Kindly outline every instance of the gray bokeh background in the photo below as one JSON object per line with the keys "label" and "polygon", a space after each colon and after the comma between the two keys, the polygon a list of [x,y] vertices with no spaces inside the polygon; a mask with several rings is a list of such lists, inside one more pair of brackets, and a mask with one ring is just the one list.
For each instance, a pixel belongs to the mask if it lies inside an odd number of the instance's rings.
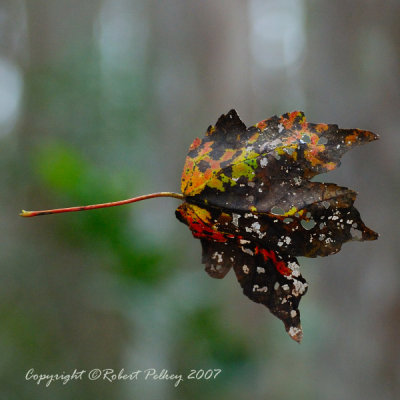
{"label": "gray bokeh background", "polygon": [[[110,0],[0,0],[0,228],[3,236],[0,242],[0,397],[6,399],[134,398],[193,399],[396,399],[400,397],[400,331],[399,232],[399,149],[398,114],[400,107],[400,1],[200,0]],[[304,338],[301,346],[289,340],[280,321],[243,296],[232,272],[222,281],[210,279],[202,269],[200,244],[174,217],[175,199],[156,199],[121,208],[22,220],[17,215],[20,209],[38,209],[103,202],[163,190],[179,191],[181,169],[190,143],[229,108],[235,108],[247,126],[274,115],[300,108],[311,122],[337,123],[342,127],[367,129],[380,134],[381,140],[345,154],[341,168],[319,179],[350,187],[360,193],[356,203],[366,224],[382,235],[376,242],[346,244],[340,253],[331,257],[300,261],[310,287],[301,304]],[[23,378],[30,367],[41,373],[68,373],[76,369],[107,368],[133,370],[151,368],[186,374],[192,369],[222,368],[217,380],[185,381],[176,388],[169,381],[93,382],[86,379],[64,385],[57,381],[48,388]]]}

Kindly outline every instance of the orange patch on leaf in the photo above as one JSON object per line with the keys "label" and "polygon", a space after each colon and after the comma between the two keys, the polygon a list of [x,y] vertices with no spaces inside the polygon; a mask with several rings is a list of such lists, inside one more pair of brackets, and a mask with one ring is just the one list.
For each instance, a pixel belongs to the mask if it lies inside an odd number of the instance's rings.
{"label": "orange patch on leaf", "polygon": [[266,128],[267,124],[266,125],[266,120],[265,120],[258,122],[255,126],[262,131]]}
{"label": "orange patch on leaf", "polygon": [[317,131],[318,132],[320,133],[325,131],[328,130],[328,126],[327,124],[319,123],[321,124],[317,124],[315,128]]}
{"label": "orange patch on leaf", "polygon": [[223,155],[220,160],[222,162],[226,161],[231,160],[234,155],[236,152],[236,150],[231,149],[227,149]]}
{"label": "orange patch on leaf", "polygon": [[312,133],[310,134],[309,134],[311,142],[313,145],[317,145],[317,144],[319,140],[319,136],[313,133]]}
{"label": "orange patch on leaf", "polygon": [[248,141],[248,144],[252,144],[256,142],[259,136],[259,133],[257,132],[251,136]]}
{"label": "orange patch on leaf", "polygon": [[196,138],[191,145],[189,149],[189,151],[195,150],[201,143],[201,139],[200,138]]}
{"label": "orange patch on leaf", "polygon": [[328,162],[330,163],[327,163],[324,165],[327,170],[330,171],[335,169],[336,167],[336,163],[332,162]]}
{"label": "orange patch on leaf", "polygon": [[358,137],[357,131],[355,131],[351,134],[346,136],[345,139],[345,144],[347,145],[351,145],[357,141]]}

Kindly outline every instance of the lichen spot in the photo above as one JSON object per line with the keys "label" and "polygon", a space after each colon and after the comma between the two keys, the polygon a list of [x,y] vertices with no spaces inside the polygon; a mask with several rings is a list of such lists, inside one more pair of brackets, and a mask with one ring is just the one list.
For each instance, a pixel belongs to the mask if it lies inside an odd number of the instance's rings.
{"label": "lichen spot", "polygon": [[253,287],[253,292],[267,292],[268,289],[267,286],[261,287],[259,285],[255,284]]}
{"label": "lichen spot", "polygon": [[223,259],[223,252],[221,253],[216,252],[212,255],[212,259],[216,259],[218,263],[222,263]]}
{"label": "lichen spot", "polygon": [[237,227],[239,226],[239,222],[238,221],[241,216],[240,214],[233,213],[232,216],[232,224],[236,226]]}
{"label": "lichen spot", "polygon": [[268,159],[265,157],[260,160],[260,164],[261,168],[265,168],[266,167],[268,163]]}

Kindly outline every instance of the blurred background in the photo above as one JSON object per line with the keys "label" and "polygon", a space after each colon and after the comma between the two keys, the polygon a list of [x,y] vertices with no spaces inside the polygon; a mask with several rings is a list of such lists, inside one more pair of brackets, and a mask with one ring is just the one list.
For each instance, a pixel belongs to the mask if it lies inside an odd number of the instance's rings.
{"label": "blurred background", "polygon": [[[291,0],[171,0],[163,2],[152,0],[0,0],[0,229],[3,235],[0,244],[0,399],[187,399],[400,399],[400,298],[399,245],[400,141],[398,118],[400,103],[400,1]],[[320,178],[359,191],[356,203],[365,223],[382,235],[376,242],[346,244],[339,254],[327,258],[299,260],[310,289],[300,304],[305,339],[299,346],[287,336],[282,323],[261,306],[245,298],[232,272],[223,280],[210,279],[202,268],[200,244],[173,215],[180,202],[174,199],[155,199],[125,207],[27,220],[17,217],[20,209],[42,209],[105,202],[158,191],[179,191],[181,170],[190,143],[230,108],[235,108],[248,126],[275,114],[301,109],[311,122],[337,123],[340,127],[368,129],[381,135],[381,141],[356,149],[343,157],[342,168]],[[131,370],[151,368],[186,374],[192,369],[222,368],[216,380],[185,381],[176,388],[169,381],[98,382],[84,381],[46,386],[24,381],[30,367],[39,373],[71,373],[74,369],[109,368]]]}

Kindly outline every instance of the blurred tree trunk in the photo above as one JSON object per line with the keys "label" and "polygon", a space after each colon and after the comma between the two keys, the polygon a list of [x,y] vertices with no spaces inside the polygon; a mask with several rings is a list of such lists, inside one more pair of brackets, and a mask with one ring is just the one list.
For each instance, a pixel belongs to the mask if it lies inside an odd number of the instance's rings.
{"label": "blurred tree trunk", "polygon": [[[337,256],[321,260],[327,267],[335,265],[333,269],[321,268],[321,291],[327,299],[323,307],[329,307],[332,314],[338,315],[335,319],[345,321],[345,325],[337,328],[336,335],[338,342],[331,343],[331,348],[326,347],[326,371],[322,372],[321,393],[326,393],[325,388],[331,378],[331,369],[338,377],[342,373],[347,375],[348,371],[343,365],[354,366],[352,376],[341,376],[337,396],[341,393],[356,393],[358,398],[383,398],[392,399],[400,397],[399,346],[396,333],[400,327],[400,319],[396,316],[400,306],[398,267],[399,252],[398,239],[400,235],[398,223],[394,225],[394,215],[387,210],[398,210],[399,181],[398,152],[400,136],[394,133],[398,130],[398,94],[400,90],[400,31],[398,21],[400,6],[398,1],[379,2],[373,1],[335,1],[324,0],[307,2],[308,53],[304,69],[310,113],[318,116],[320,121],[339,124],[343,127],[358,127],[379,133],[386,132],[380,141],[355,150],[351,156],[343,160],[344,167],[330,174],[327,178],[357,190],[360,194],[356,204],[366,223],[382,235],[377,242],[345,246]],[[391,193],[385,193],[386,188],[394,188]]]}
{"label": "blurred tree trunk", "polygon": [[160,155],[165,161],[166,167],[158,178],[159,183],[176,181],[176,176],[180,176],[185,156],[191,142],[195,136],[202,136],[209,124],[214,124],[219,116],[234,107],[245,117],[249,114],[251,107],[251,92],[250,77],[248,73],[251,60],[249,55],[248,38],[248,3],[240,0],[206,1],[169,1],[167,7],[159,7],[159,1],[147,2],[152,23],[149,66],[152,74],[154,104],[157,111],[157,120],[153,122],[153,130],[155,137],[160,140]]}

